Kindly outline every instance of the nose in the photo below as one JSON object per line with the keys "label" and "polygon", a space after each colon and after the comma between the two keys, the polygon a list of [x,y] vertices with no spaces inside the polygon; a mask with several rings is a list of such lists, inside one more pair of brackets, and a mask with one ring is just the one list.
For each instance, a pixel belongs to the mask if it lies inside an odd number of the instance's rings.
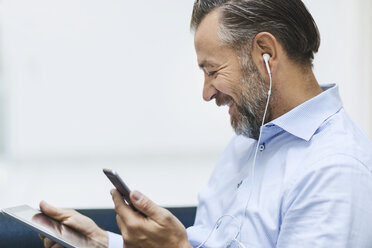
{"label": "nose", "polygon": [[203,91],[203,98],[205,101],[209,101],[213,99],[218,92],[211,82],[207,77],[205,77]]}

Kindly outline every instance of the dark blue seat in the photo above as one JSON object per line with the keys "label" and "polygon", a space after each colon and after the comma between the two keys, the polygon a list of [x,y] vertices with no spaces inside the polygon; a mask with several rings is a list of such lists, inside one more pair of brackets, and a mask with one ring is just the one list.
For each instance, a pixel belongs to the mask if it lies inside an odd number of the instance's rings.
{"label": "dark blue seat", "polygon": [[[38,236],[36,232],[28,228],[23,225],[12,220],[0,213],[0,248],[19,248],[23,247],[32,248],[38,248],[43,247],[42,243]],[[98,225],[104,229],[112,232],[119,233],[119,230],[116,223],[116,212],[112,209],[83,209],[78,211],[87,216],[93,219]],[[186,227],[193,225],[195,217],[196,209],[195,207],[186,207],[184,208],[168,208],[168,210],[174,214]]]}

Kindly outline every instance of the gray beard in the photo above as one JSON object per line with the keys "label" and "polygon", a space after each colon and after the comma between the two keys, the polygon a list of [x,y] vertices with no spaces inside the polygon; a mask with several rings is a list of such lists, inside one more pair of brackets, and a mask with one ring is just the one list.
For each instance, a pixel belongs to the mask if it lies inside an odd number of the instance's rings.
{"label": "gray beard", "polygon": [[260,128],[263,120],[263,117],[267,99],[268,86],[265,81],[261,76],[255,64],[253,64],[252,59],[248,58],[244,64],[244,60],[242,64],[243,75],[240,92],[239,96],[241,105],[236,104],[237,110],[238,113],[234,116],[231,116],[231,124],[236,134],[241,135],[258,140],[260,132]]}

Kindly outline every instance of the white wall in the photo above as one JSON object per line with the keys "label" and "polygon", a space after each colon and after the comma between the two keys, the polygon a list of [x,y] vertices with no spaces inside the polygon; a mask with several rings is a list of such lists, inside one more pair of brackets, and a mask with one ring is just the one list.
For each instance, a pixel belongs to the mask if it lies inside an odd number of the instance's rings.
{"label": "white wall", "polygon": [[[1,78],[0,89],[2,105],[0,126],[3,160],[0,164],[0,207],[26,203],[36,206],[39,200],[46,199],[57,205],[65,207],[112,207],[108,192],[111,186],[101,172],[101,167],[111,167],[119,171],[130,186],[141,190],[162,205],[196,205],[196,195],[206,182],[216,160],[232,134],[226,108],[216,108],[214,103],[203,103],[201,98],[202,82],[202,73],[197,69],[192,37],[188,27],[193,1],[181,1],[163,0],[156,1],[90,0],[1,0]],[[319,26],[322,38],[321,49],[315,60],[315,71],[320,83],[338,83],[347,110],[372,138],[371,65],[371,3],[367,0],[332,0],[314,1],[306,0],[307,4]]]}
{"label": "white wall", "polygon": [[202,74],[197,67],[192,35],[188,29],[193,2],[165,0],[155,1],[51,0],[3,0],[1,7],[2,14],[1,47],[3,100],[5,112],[1,121],[5,127],[4,152],[5,160],[0,167],[0,204],[13,205],[25,202],[35,206],[40,199],[48,199],[59,206],[106,207],[113,206],[108,193],[111,186],[100,170],[104,167],[111,167],[117,170],[132,188],[141,189],[161,205],[191,205],[196,203],[197,192],[204,186],[219,154],[230,138],[232,133],[226,108],[216,108],[214,103],[206,104],[202,101]]}
{"label": "white wall", "polygon": [[10,95],[8,103],[8,152],[13,158],[22,159],[93,157],[121,157],[133,154],[190,153],[220,150],[221,144],[227,141],[231,133],[225,113],[211,105],[201,103],[201,72],[197,69],[191,34],[188,29],[191,7],[190,2],[165,0],[159,1],[109,1],[73,0],[61,1],[39,0],[3,0],[3,59],[4,82],[8,87],[6,93]]}
{"label": "white wall", "polygon": [[372,53],[371,47],[372,41],[371,31],[372,25],[371,13],[372,9],[370,0],[359,0],[355,1],[345,0],[337,0],[315,1],[306,0],[305,2],[313,16],[320,30],[321,36],[321,44],[319,52],[316,56],[315,61],[315,73],[320,83],[338,83],[345,108],[357,123],[372,137],[372,103],[371,99],[372,91],[372,61],[371,57]]}

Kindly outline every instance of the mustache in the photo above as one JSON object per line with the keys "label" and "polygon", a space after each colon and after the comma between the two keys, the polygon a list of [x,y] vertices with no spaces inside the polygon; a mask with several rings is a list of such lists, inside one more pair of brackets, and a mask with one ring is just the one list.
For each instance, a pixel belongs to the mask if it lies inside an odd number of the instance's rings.
{"label": "mustache", "polygon": [[227,104],[231,102],[235,102],[232,97],[229,96],[224,94],[217,94],[215,97],[215,101],[217,106],[222,106]]}

